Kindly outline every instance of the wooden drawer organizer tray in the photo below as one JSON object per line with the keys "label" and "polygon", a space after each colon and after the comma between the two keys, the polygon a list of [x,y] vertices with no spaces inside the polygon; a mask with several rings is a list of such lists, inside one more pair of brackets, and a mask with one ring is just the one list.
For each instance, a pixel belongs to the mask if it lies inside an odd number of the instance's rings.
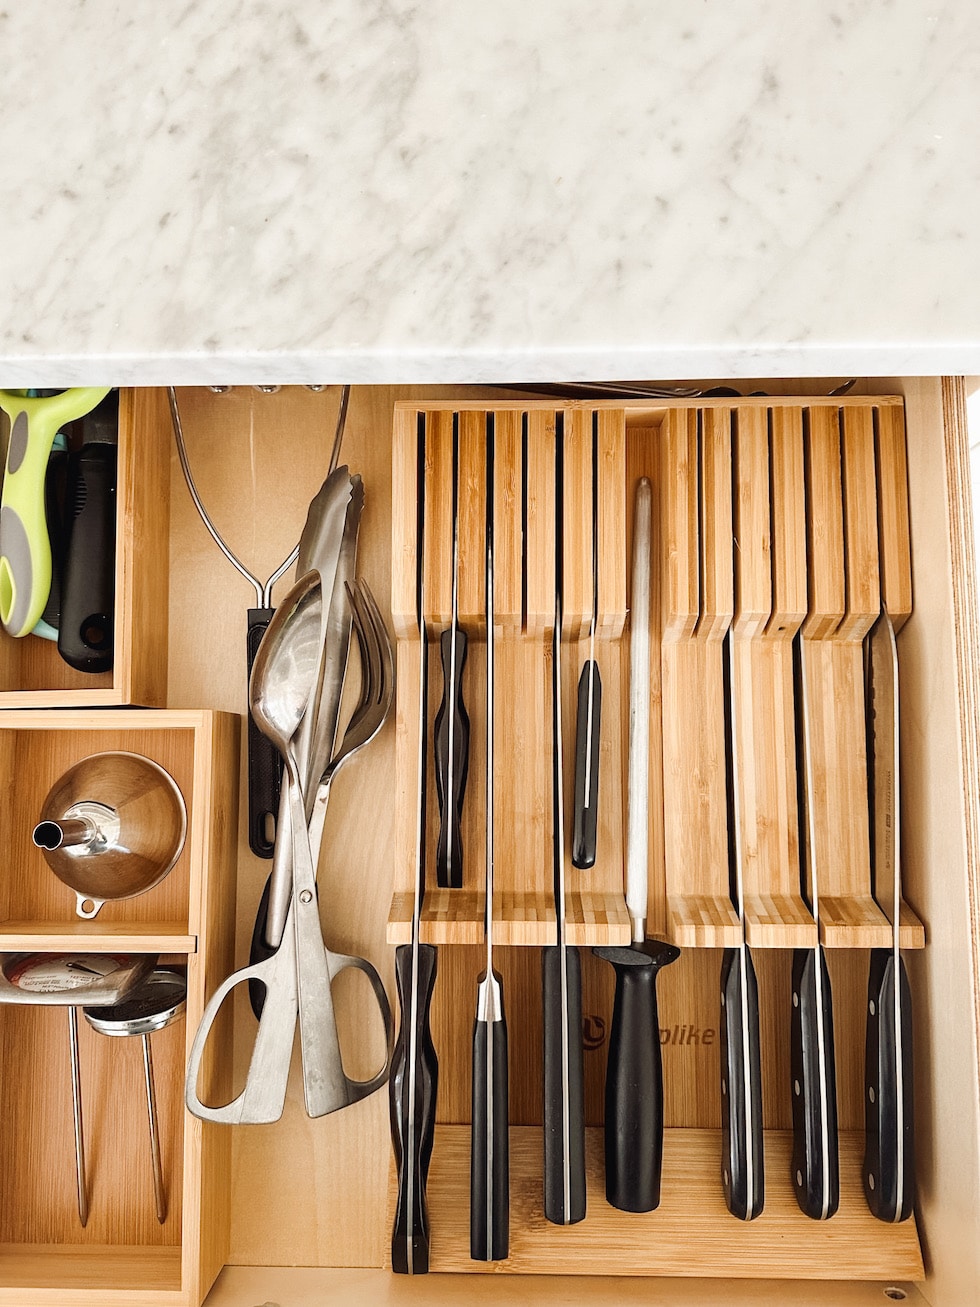
{"label": "wooden drawer organizer tray", "polygon": [[[90,1216],[84,1230],[77,1218],[66,1010],[59,1007],[2,1006],[0,1016],[4,1074],[0,1078],[0,1303],[136,1304],[175,1307],[199,1303],[226,1258],[230,1137],[184,1113],[183,1084],[187,1054],[206,999],[233,963],[227,923],[235,894],[234,846],[228,838],[236,820],[239,722],[227,713],[156,710],[25,711],[0,713],[0,764],[5,781],[5,867],[0,890],[0,951],[148,952],[187,968],[186,1018],[153,1036],[153,1054],[169,1212],[162,1227],[155,1217],[139,1039],[105,1039],[79,1022]],[[138,898],[107,902],[92,922],[74,916],[74,894],[52,875],[29,836],[49,787],[66,769],[90,754],[108,750],[137,752],[159,763],[175,778],[187,805],[188,833],[179,861],[161,884]],[[229,1069],[223,1062],[204,1071],[209,1090],[220,1099]]]}
{"label": "wooden drawer organizer tray", "polygon": [[124,389],[120,392],[117,481],[114,653],[112,670],[94,674],[76,671],[61,658],[54,642],[32,637],[15,640],[0,628],[0,708],[140,705],[157,707],[166,704],[167,672],[169,470],[172,437],[165,391],[158,389]]}
{"label": "wooden drawer organizer tray", "polygon": [[[433,1270],[486,1271],[468,1256],[468,1128],[469,1095],[470,1038],[483,927],[485,610],[483,589],[486,432],[493,421],[497,639],[495,939],[501,946],[552,944],[550,629],[553,624],[556,427],[564,450],[564,687],[566,810],[570,807],[576,692],[592,614],[592,447],[596,440],[599,535],[597,653],[603,680],[598,857],[588,873],[567,866],[569,942],[582,945],[630,940],[623,890],[628,699],[627,576],[634,486],[643,475],[654,484],[652,605],[649,619],[652,637],[649,931],[674,940],[685,951],[660,981],[666,1132],[662,1207],[652,1214],[628,1216],[606,1205],[603,1192],[601,1122],[606,1033],[611,1012],[611,971],[582,950],[590,1179],[588,1216],[569,1230],[547,1224],[541,1207],[540,960],[532,948],[501,949],[497,956],[509,1015],[512,1200],[510,1258],[490,1270],[587,1274],[919,1279],[923,1270],[915,1222],[886,1226],[871,1217],[862,1192],[863,1068],[868,948],[890,944],[890,927],[871,896],[862,642],[884,601],[899,628],[912,612],[904,410],[900,398],[875,399],[707,400],[650,404],[415,404],[396,407],[393,438],[392,609],[398,640],[397,857],[389,942],[409,941],[414,863],[419,644],[416,611],[417,428],[426,432],[424,574],[432,710],[442,694],[437,635],[451,620],[452,431],[459,437],[459,615],[472,641],[463,685],[471,723],[470,769],[463,822],[464,886],[457,891],[435,889],[436,789],[430,774],[429,859],[421,938],[441,946],[432,1032],[440,1060],[438,1128],[429,1186]],[[821,941],[829,948],[835,1004],[842,1194],[839,1214],[822,1224],[800,1214],[791,1186],[788,1047],[791,949],[815,944],[817,928],[801,895],[792,642],[802,630],[810,672]],[[743,1225],[725,1210],[720,1173],[718,1023],[720,948],[738,943],[738,921],[730,899],[723,642],[730,631],[734,642],[747,932],[760,976],[767,1204],[759,1220]],[[922,947],[924,928],[908,907],[902,925],[904,948]]]}

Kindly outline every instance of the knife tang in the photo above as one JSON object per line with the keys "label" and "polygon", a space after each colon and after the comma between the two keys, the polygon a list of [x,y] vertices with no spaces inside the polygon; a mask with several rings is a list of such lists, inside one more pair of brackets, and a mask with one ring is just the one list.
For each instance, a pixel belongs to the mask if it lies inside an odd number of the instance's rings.
{"label": "knife tang", "polygon": [[586,1213],[584,1126],[584,1084],[582,1036],[581,967],[578,949],[551,945],[542,950],[544,1055],[544,1202],[546,1219],[556,1224],[571,1224],[582,1220]]}
{"label": "knife tang", "polygon": [[391,1062],[389,1099],[391,1132],[397,1172],[397,1200],[391,1244],[392,1270],[404,1274],[422,1274],[429,1270],[430,1237],[426,1189],[434,1139],[438,1076],[438,1061],[431,1036],[430,1010],[437,969],[437,949],[432,945],[417,943],[396,948],[395,973],[401,1020]]}
{"label": "knife tang", "polygon": [[598,663],[590,658],[583,667],[578,686],[572,858],[573,865],[578,869],[588,869],[595,865],[597,846],[598,780],[602,687]]}
{"label": "knife tang", "polygon": [[872,1215],[886,1222],[902,1222],[912,1214],[915,1198],[913,1112],[913,1044],[910,989],[904,962],[890,949],[871,950],[868,996],[868,1016],[866,1040],[866,1148],[863,1172],[865,1193]]}
{"label": "knife tang", "polygon": [[754,1220],[764,1208],[764,1157],[758,989],[756,975],[749,948],[725,949],[721,970],[722,1174],[724,1193],[729,1211],[740,1220]]}
{"label": "knife tang", "polygon": [[671,944],[653,939],[628,947],[603,946],[594,948],[592,953],[613,965],[616,981],[605,1085],[604,1137],[606,1200],[615,1208],[633,1213],[655,1210],[660,1203],[663,1144],[663,1083],[656,982],[660,969],[680,956],[680,950]]}
{"label": "knife tang", "polygon": [[463,699],[462,684],[468,644],[466,634],[455,623],[441,635],[440,647],[444,689],[442,701],[436,716],[434,741],[435,775],[440,816],[440,826],[436,854],[437,882],[441,887],[460,888],[463,883],[463,855],[461,833],[461,817],[468,770],[469,738],[470,723]]}
{"label": "knife tang", "polygon": [[790,1047],[794,1136],[792,1178],[800,1210],[813,1219],[829,1219],[838,1209],[840,1197],[836,1084],[831,987],[823,947],[794,950]]}

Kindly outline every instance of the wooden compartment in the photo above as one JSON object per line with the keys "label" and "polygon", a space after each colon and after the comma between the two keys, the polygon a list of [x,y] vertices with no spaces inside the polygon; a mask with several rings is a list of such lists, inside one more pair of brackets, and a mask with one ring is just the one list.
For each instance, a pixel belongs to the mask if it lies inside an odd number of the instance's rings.
{"label": "wooden compartment", "polygon": [[[3,879],[4,919],[0,927],[0,950],[153,953],[163,962],[187,968],[186,1017],[151,1036],[168,1208],[167,1222],[158,1224],[154,1207],[140,1039],[105,1037],[78,1020],[90,1212],[86,1228],[77,1221],[67,1012],[64,1007],[4,1006],[0,1009],[0,1042],[5,1067],[0,1092],[0,1302],[197,1307],[227,1257],[229,1136],[188,1116],[183,1107],[184,1072],[190,1044],[208,995],[231,966],[229,918],[234,906],[235,871],[229,835],[236,819],[238,722],[228,714],[210,712],[66,711],[0,713],[0,747],[7,784],[8,837],[13,845]],[[141,752],[171,769],[188,802],[188,840],[180,862],[160,886],[138,899],[105,905],[95,921],[77,921],[47,881],[68,893],[46,868],[24,865],[19,828],[44,792],[48,773],[99,747]],[[213,1049],[204,1072],[205,1091],[220,1096],[227,1088],[229,1062]],[[228,1041],[228,1022],[218,1036]]]}
{"label": "wooden compartment", "polygon": [[114,650],[112,670],[102,673],[77,672],[60,657],[55,643],[32,635],[15,640],[0,628],[0,708],[127,705],[162,706],[166,703],[167,676],[169,469],[173,439],[165,389],[122,389],[120,393],[117,485]]}

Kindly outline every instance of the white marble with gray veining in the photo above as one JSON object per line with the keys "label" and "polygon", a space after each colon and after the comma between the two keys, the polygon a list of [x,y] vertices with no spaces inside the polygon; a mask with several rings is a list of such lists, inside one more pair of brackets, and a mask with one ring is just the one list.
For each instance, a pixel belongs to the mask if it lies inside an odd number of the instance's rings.
{"label": "white marble with gray veining", "polygon": [[0,0],[0,382],[4,384],[539,380],[980,371],[980,26],[972,0],[480,0],[219,0],[150,4],[120,0]]}

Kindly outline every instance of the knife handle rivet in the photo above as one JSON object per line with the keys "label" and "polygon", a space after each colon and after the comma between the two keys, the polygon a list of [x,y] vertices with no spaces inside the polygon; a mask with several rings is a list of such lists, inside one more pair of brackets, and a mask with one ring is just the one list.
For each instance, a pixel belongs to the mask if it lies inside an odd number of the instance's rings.
{"label": "knife handle rivet", "polygon": [[874,1192],[875,1186],[875,1178],[873,1174],[869,1172],[868,1177],[868,1184],[870,1189]]}
{"label": "knife handle rivet", "polygon": [[721,1007],[724,1008],[725,1006],[725,995],[723,991],[721,994]]}
{"label": "knife handle rivet", "polygon": [[875,1101],[875,1091],[873,1087],[869,1085],[868,1091],[869,1101],[873,1104]]}
{"label": "knife handle rivet", "polygon": [[305,890],[300,893],[299,898],[302,903],[307,904],[311,902],[313,896],[311,891]]}
{"label": "knife handle rivet", "polygon": [[793,994],[793,1003],[794,1007],[799,1008],[799,995],[796,991]]}
{"label": "knife handle rivet", "polygon": [[721,1083],[721,1092],[723,1097],[727,1095],[727,1079],[723,1076]]}
{"label": "knife handle rivet", "polygon": [[796,1175],[796,1183],[798,1187],[802,1188],[803,1184],[803,1176],[801,1170],[797,1170]]}
{"label": "knife handle rivet", "polygon": [[727,1168],[723,1172],[723,1181],[726,1186],[729,1184],[729,1174]]}
{"label": "knife handle rivet", "polygon": [[801,1093],[801,1088],[800,1083],[797,1078],[794,1082],[794,1092],[797,1097],[799,1097]]}
{"label": "knife handle rivet", "polygon": [[875,1016],[876,1006],[874,1000],[869,1001],[869,1011],[872,1016]]}

